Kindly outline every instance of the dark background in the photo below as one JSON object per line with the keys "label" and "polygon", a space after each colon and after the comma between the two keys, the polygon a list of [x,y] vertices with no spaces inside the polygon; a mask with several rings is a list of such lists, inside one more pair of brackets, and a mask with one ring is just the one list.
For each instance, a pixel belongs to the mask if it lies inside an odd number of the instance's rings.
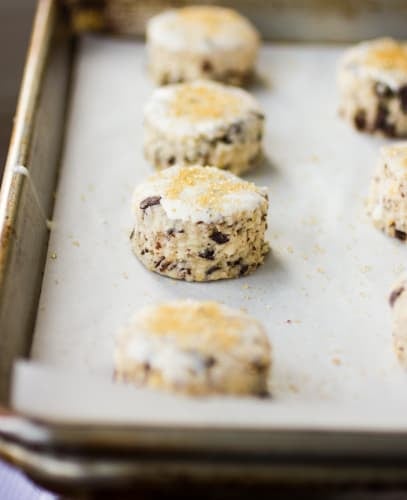
{"label": "dark background", "polygon": [[13,116],[15,111],[17,97],[24,64],[26,50],[30,35],[33,15],[35,8],[36,0],[0,0],[0,173],[3,169],[11,130]]}

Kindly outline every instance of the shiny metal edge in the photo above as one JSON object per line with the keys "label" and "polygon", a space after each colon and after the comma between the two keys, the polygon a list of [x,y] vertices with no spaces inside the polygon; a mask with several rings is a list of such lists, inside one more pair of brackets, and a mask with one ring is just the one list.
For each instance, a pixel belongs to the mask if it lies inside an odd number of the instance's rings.
{"label": "shiny metal edge", "polygon": [[45,67],[51,33],[53,28],[53,23],[56,13],[56,6],[54,0],[39,0],[34,22],[32,34],[27,56],[25,68],[21,85],[11,138],[0,191],[0,292],[3,288],[10,249],[10,244],[14,234],[14,225],[18,209],[18,203],[22,186],[22,176],[15,173],[13,168],[17,165],[26,165],[31,138],[33,131],[33,117],[42,81],[41,77]]}
{"label": "shiny metal edge", "polygon": [[0,192],[0,404],[6,404],[9,392],[12,364],[17,357],[26,356],[29,352],[42,278],[42,273],[49,235],[47,219],[52,212],[53,196],[58,169],[58,161],[62,139],[68,76],[67,60],[70,35],[64,24],[64,12],[58,0],[39,0],[19,96],[13,131]]}

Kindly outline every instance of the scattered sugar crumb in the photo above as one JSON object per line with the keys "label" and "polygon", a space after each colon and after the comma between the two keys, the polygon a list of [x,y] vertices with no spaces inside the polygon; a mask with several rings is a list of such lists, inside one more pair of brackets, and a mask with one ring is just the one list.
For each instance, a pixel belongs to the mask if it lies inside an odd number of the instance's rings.
{"label": "scattered sugar crumb", "polygon": [[307,216],[309,217],[304,217],[301,222],[305,225],[312,226],[317,225],[319,221],[318,220],[316,216]]}
{"label": "scattered sugar crumb", "polygon": [[86,197],[82,194],[81,194],[80,199],[83,203],[84,202],[86,201]]}
{"label": "scattered sugar crumb", "polygon": [[57,254],[56,252],[52,252],[50,256],[50,257],[52,260],[56,260],[57,258]]}
{"label": "scattered sugar crumb", "polygon": [[306,255],[304,255],[302,256],[303,260],[308,261],[309,259],[310,258]]}
{"label": "scattered sugar crumb", "polygon": [[54,280],[55,285],[58,285],[59,284],[59,280],[57,279]]}
{"label": "scattered sugar crumb", "polygon": [[124,272],[122,274],[123,278],[127,280],[128,278],[128,273]]}
{"label": "scattered sugar crumb", "polygon": [[321,274],[325,274],[325,270],[321,267],[319,267],[315,270],[317,270],[317,272]]}
{"label": "scattered sugar crumb", "polygon": [[247,308],[242,306],[239,308],[242,312],[247,313]]}
{"label": "scattered sugar crumb", "polygon": [[291,382],[288,386],[289,390],[294,393],[298,393],[299,391],[299,390],[298,386],[292,383]]}
{"label": "scattered sugar crumb", "polygon": [[72,245],[76,247],[80,247],[80,244],[78,240],[74,240],[72,243]]}
{"label": "scattered sugar crumb", "polygon": [[243,284],[242,287],[242,289],[246,289],[246,290],[250,288],[251,288],[250,285],[247,284]]}
{"label": "scattered sugar crumb", "polygon": [[366,273],[371,271],[372,270],[372,266],[368,265],[362,265],[360,269],[362,273]]}
{"label": "scattered sugar crumb", "polygon": [[342,365],[342,360],[338,357],[333,357],[332,360],[331,359],[333,365],[338,366]]}
{"label": "scattered sugar crumb", "polygon": [[319,156],[315,154],[312,154],[311,157],[311,161],[316,162],[314,163],[318,163],[320,160]]}
{"label": "scattered sugar crumb", "polygon": [[318,254],[324,254],[326,253],[325,249],[320,246],[319,244],[315,244],[313,248],[314,252]]}
{"label": "scattered sugar crumb", "polygon": [[287,250],[291,255],[294,251],[292,247],[293,246],[288,246],[287,249]]}

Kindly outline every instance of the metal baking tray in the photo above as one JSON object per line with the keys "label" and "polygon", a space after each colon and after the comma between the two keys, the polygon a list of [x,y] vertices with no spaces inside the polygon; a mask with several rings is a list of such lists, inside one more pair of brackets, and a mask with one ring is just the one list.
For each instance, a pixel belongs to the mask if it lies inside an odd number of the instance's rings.
{"label": "metal baking tray", "polygon": [[[369,414],[370,425],[364,425],[363,407],[350,417],[338,405],[337,426],[318,401],[309,399],[310,412],[303,406],[293,406],[294,417],[287,420],[277,402],[259,403],[244,400],[208,403],[182,401],[183,414],[169,397],[163,396],[169,415],[153,415],[157,402],[154,396],[140,392],[137,401],[146,407],[143,416],[133,421],[131,404],[124,416],[114,412],[115,403],[130,395],[126,387],[122,395],[89,382],[93,397],[86,417],[68,405],[75,399],[75,390],[67,391],[75,381],[85,391],[89,381],[67,377],[44,366],[19,365],[13,386],[12,369],[18,359],[25,358],[69,364],[71,352],[59,352],[53,338],[37,334],[46,330],[44,311],[51,304],[50,287],[52,260],[61,258],[52,246],[61,243],[53,237],[61,227],[54,209],[61,211],[64,186],[78,176],[66,165],[79,159],[72,152],[74,114],[81,111],[77,98],[78,74],[89,66],[86,54],[100,55],[118,44],[132,55],[132,43],[140,45],[146,18],[172,3],[163,1],[69,1],[39,0],[0,197],[0,403],[0,454],[39,482],[61,489],[95,488],[105,484],[163,485],[186,478],[195,483],[231,482],[244,484],[292,481],[344,483],[365,480],[380,482],[407,479],[407,432],[401,414],[393,419],[379,408],[375,419]],[[262,56],[264,62],[272,57],[277,69],[283,60],[292,70],[298,60],[292,57],[294,47],[307,47],[303,70],[321,69],[315,61],[321,59],[331,63],[330,51],[342,51],[333,45],[383,35],[406,37],[405,20],[407,5],[404,1],[240,1],[219,3],[232,5],[254,21],[267,41],[286,42]],[[274,307],[265,301],[268,281],[259,286],[254,277],[236,283],[229,297],[221,284],[213,289],[218,297],[257,312]],[[349,145],[363,149],[363,159],[373,160],[381,139],[359,136],[341,123]],[[305,149],[300,127],[293,127],[292,144],[309,156],[297,158],[298,164],[322,173],[318,152]],[[301,333],[307,329],[287,308],[280,317],[290,342],[301,345]],[[388,250],[397,265],[404,250],[364,224],[361,235],[375,234],[378,248]],[[284,280],[284,269],[278,269],[279,244],[284,234],[271,234],[278,263],[271,261],[270,284]],[[363,277],[371,272],[367,260],[358,261],[360,293],[369,294],[375,281]],[[313,290],[322,283],[324,293],[329,299],[332,288],[328,271],[319,266],[315,270]],[[279,82],[277,74],[274,81],[264,78],[253,91],[266,101],[268,95]],[[89,410],[99,407],[103,394],[111,395],[109,412],[101,419]],[[332,370],[340,369],[344,354],[333,350],[327,362]],[[312,184],[319,194],[329,177],[296,179]],[[277,144],[278,133],[270,147],[284,164],[285,144]],[[314,262],[324,262],[324,247],[319,244],[312,248]],[[67,234],[67,245],[71,250],[87,243]],[[303,223],[310,235],[319,222],[307,216]],[[166,294],[177,294],[183,285],[170,285],[165,281]],[[15,394],[15,386],[29,378],[33,385]],[[288,377],[284,389],[296,394],[299,387]],[[53,394],[57,403],[49,415],[43,409]],[[66,392],[61,402],[52,391],[60,384]],[[358,237],[353,226],[348,228],[349,246]],[[374,303],[384,302],[386,290],[377,290]],[[41,388],[27,407],[30,387]],[[353,372],[345,366],[340,378],[352,378]],[[260,183],[266,178],[262,169],[252,178]],[[286,256],[298,248],[284,241]],[[395,386],[402,391],[405,380],[401,373]],[[280,166],[266,165],[278,179]],[[368,166],[358,179],[368,181],[370,174]],[[355,340],[356,356],[366,338]],[[201,413],[200,419],[191,422],[187,413]],[[307,349],[319,349],[306,335]],[[51,226],[52,239],[46,219],[56,219],[56,226]],[[319,389],[322,399],[329,389],[329,383]],[[29,178],[21,174],[18,165],[28,168]],[[378,279],[384,269],[379,266],[372,272]],[[335,151],[327,143],[326,155]],[[194,284],[190,294],[200,294]],[[352,193],[352,185],[340,187]],[[121,203],[127,206],[125,189]],[[390,332],[386,355],[390,356]],[[77,192],[79,198],[92,195]],[[128,181],[130,190],[136,177]],[[153,277],[155,284],[164,278]],[[245,418],[231,418],[236,413]],[[338,228],[342,223],[338,212]],[[360,219],[355,224],[360,230]]]}

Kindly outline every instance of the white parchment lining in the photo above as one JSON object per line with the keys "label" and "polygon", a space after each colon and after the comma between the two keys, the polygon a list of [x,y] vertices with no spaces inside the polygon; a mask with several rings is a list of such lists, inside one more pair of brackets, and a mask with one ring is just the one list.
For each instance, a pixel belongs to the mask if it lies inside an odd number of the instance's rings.
{"label": "white parchment lining", "polygon": [[[267,45],[262,49],[258,66],[263,81],[252,88],[267,114],[266,162],[248,178],[270,188],[269,240],[274,251],[262,268],[248,278],[205,284],[191,284],[174,281],[146,271],[131,253],[128,237],[131,229],[130,198],[134,185],[153,171],[142,156],[142,108],[153,87],[146,74],[144,46],[136,41],[91,37],[81,39],[76,67],[64,155],[55,208],[54,221],[32,351],[32,362],[18,366],[14,383],[14,407],[42,418],[102,421],[204,424],[236,423],[240,425],[385,428],[407,429],[407,376],[398,365],[392,350],[390,316],[386,298],[391,284],[405,267],[406,246],[374,229],[364,213],[364,202],[380,145],[386,141],[357,133],[338,118],[335,84],[335,64],[343,48],[317,46]],[[170,298],[219,299],[232,306],[244,308],[264,323],[273,345],[272,399],[264,401],[225,398],[190,400],[112,384],[114,336],[117,330],[143,305]]]}

